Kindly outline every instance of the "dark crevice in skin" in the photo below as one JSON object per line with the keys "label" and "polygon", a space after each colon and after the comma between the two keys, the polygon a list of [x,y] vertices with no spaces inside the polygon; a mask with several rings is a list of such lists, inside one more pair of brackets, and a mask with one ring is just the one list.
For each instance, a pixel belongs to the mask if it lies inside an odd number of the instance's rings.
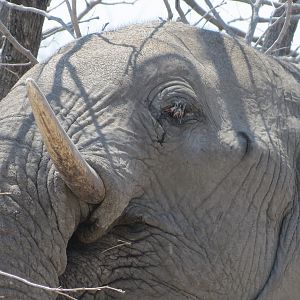
{"label": "dark crevice in skin", "polygon": [[[105,275],[104,278],[98,277],[99,284],[122,288],[123,287],[118,284],[124,282],[127,293],[130,297],[130,292],[126,283],[133,282],[137,287],[131,291],[143,290],[147,285],[145,296],[147,299],[161,297],[170,293],[174,294],[175,299],[201,299],[196,295],[181,289],[173,283],[164,281],[157,273],[150,271],[159,267],[158,263],[161,259],[156,255],[160,252],[158,249],[164,249],[165,244],[161,239],[166,241],[172,244],[172,240],[167,238],[170,236],[177,238],[177,236],[169,232],[162,231],[159,227],[147,223],[142,217],[132,218],[124,215],[114,227],[110,231],[107,235],[112,237],[116,240],[128,241],[132,243],[124,247],[116,248],[110,251],[105,237],[101,238],[94,244],[85,245],[79,242],[74,235],[69,244],[68,251],[72,257],[71,264],[78,262],[81,264],[81,254],[85,252],[84,256],[90,256],[95,250],[99,252],[90,259],[97,259],[97,267],[98,271],[102,268],[109,270],[109,276]],[[85,299],[85,296],[90,296],[94,295],[95,299],[122,299],[122,295],[109,291],[104,290],[95,294],[85,292],[79,296],[77,294],[77,299]],[[60,284],[63,286],[69,279],[62,276]],[[193,250],[186,244],[181,239],[181,243],[188,249]],[[108,251],[100,250],[107,247]],[[88,265],[84,266],[84,261],[82,266],[87,269]],[[87,270],[86,272],[93,272],[93,270]],[[153,250],[149,250],[149,244]],[[142,288],[138,282],[143,284]],[[111,255],[116,258],[111,259]],[[144,262],[143,258],[148,258]],[[148,250],[143,251],[144,248]]]}
{"label": "dark crevice in skin", "polygon": [[242,131],[239,131],[238,130],[237,135],[242,137],[246,142],[245,152],[244,156],[245,156],[250,153],[251,149],[251,144],[252,142],[250,138],[246,132]]}
{"label": "dark crevice in skin", "polygon": [[228,170],[228,171],[215,186],[209,193],[202,201],[203,201],[203,205],[207,202],[216,191],[219,187],[223,185],[224,181],[229,177],[230,177],[230,173],[231,175],[242,163],[244,156],[245,158],[245,153],[242,158]]}
{"label": "dark crevice in skin", "polygon": [[162,147],[165,139],[166,133],[165,131],[164,131],[161,136],[162,137],[156,137],[158,138],[157,141]]}
{"label": "dark crevice in skin", "polygon": [[[144,296],[149,300],[149,295],[153,299],[157,298],[161,299],[170,293],[174,294],[175,300],[180,295],[180,299],[204,299],[195,295],[180,289],[177,287],[161,280],[161,278],[156,278],[150,273],[153,278],[151,280],[147,281],[140,278],[128,277],[124,277],[120,279],[117,279],[108,283],[109,286],[115,286],[117,287],[119,283],[126,282],[134,282],[135,286],[131,289],[127,288],[125,294],[125,296],[127,291],[128,295],[130,293],[136,291],[140,289],[142,284],[142,290],[146,286],[153,292]],[[103,292],[111,299],[122,299],[122,296],[121,296],[115,292]],[[116,297],[113,296],[116,295]],[[80,298],[83,299],[85,298]],[[131,298],[134,299],[136,298]]]}
{"label": "dark crevice in skin", "polygon": [[269,283],[273,275],[273,273],[276,273],[276,265],[278,261],[281,241],[284,237],[285,233],[284,230],[285,226],[284,226],[286,222],[290,221],[288,220],[291,216],[287,211],[286,214],[282,219],[280,226],[280,229],[279,229],[277,242],[276,249],[273,262],[271,266],[268,278],[266,280],[259,291],[257,295],[253,300],[259,300],[261,296],[261,295]]}

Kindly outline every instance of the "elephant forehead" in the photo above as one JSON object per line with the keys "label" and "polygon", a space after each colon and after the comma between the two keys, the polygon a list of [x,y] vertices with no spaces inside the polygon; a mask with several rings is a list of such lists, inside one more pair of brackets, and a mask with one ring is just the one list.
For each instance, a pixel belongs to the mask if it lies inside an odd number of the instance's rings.
{"label": "elephant forehead", "polygon": [[115,94],[111,99],[116,99],[119,104],[124,103],[123,99],[128,99],[132,106],[135,99],[139,101],[144,98],[151,89],[167,80],[172,79],[176,76],[191,83],[199,101],[207,102],[215,119],[219,120],[219,125],[224,127],[233,128],[237,131],[266,132],[276,135],[278,121],[278,117],[282,115],[282,90],[273,86],[282,86],[283,77],[281,68],[269,59],[265,59],[265,67],[261,68],[262,57],[214,32],[201,32],[197,29],[179,24],[167,23],[153,23],[123,29],[98,35],[90,35],[66,46],[44,65],[36,67],[34,71],[39,80],[39,84],[45,87],[44,91],[50,95],[49,100],[60,97],[60,105],[66,106],[64,101],[70,101],[69,95],[63,96],[64,91],[75,94],[77,99],[82,99],[91,106],[101,98]]}
{"label": "elephant forehead", "polygon": [[127,61],[132,49],[120,46],[112,45],[105,41],[100,37],[93,35],[87,37],[76,43],[73,43],[65,47],[56,55],[47,62],[43,67],[43,78],[47,77],[51,84],[56,83],[56,85],[68,88],[75,91],[81,88],[81,85],[85,89],[96,89],[99,91],[103,86],[118,85],[127,73]]}
{"label": "elephant forehead", "polygon": [[[118,85],[133,73],[143,61],[155,57],[159,57],[171,54],[186,54],[178,43],[177,37],[173,35],[174,29],[180,29],[182,25],[153,23],[148,25],[142,25],[131,28],[130,26],[121,30],[99,34],[89,35],[62,48],[59,52],[43,65],[43,73],[48,79],[58,82],[60,76],[62,84],[70,86],[72,83],[78,86],[78,80],[80,80],[84,86],[93,88],[111,84]],[[193,32],[197,32],[197,30],[191,27],[186,27],[185,30],[187,34],[191,36]]]}

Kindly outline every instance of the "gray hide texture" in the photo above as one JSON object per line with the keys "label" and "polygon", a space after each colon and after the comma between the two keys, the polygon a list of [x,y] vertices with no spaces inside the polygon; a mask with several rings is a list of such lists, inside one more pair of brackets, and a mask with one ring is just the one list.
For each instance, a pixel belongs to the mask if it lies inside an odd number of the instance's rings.
{"label": "gray hide texture", "polygon": [[[204,31],[178,23],[151,23],[142,25],[135,25],[112,32],[87,36],[66,46],[45,63],[37,65],[22,78],[0,105],[0,191],[12,194],[0,196],[0,269],[44,285],[70,287],[109,285],[127,291],[123,295],[114,291],[84,292],[73,294],[79,299],[142,299],[269,300],[298,299],[300,294],[299,197],[300,71],[294,66],[285,64],[259,53],[241,42],[214,32]],[[35,123],[26,94],[25,79],[32,76],[44,93],[63,127],[84,157],[102,178],[106,188],[106,197],[101,205],[86,204],[68,189],[53,166]],[[0,275],[0,295],[8,299],[55,299],[56,295],[35,289]]]}

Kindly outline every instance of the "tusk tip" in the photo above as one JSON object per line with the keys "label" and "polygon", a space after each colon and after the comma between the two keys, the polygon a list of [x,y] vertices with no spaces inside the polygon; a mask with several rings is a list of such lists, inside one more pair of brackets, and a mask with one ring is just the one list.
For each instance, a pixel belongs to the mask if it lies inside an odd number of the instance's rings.
{"label": "tusk tip", "polygon": [[25,82],[28,90],[28,88],[37,88],[37,85],[34,79],[30,78],[27,78]]}
{"label": "tusk tip", "polygon": [[29,77],[28,77],[25,82],[26,82],[26,84],[34,83],[35,82],[33,78]]}

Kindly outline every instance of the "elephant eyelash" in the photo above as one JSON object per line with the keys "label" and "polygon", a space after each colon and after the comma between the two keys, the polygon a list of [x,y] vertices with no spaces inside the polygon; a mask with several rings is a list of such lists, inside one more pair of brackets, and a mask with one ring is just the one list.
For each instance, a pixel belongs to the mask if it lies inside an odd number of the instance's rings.
{"label": "elephant eyelash", "polygon": [[163,114],[166,114],[174,119],[179,120],[180,124],[181,123],[186,111],[186,104],[181,102],[182,101],[177,101],[167,106],[162,109]]}

